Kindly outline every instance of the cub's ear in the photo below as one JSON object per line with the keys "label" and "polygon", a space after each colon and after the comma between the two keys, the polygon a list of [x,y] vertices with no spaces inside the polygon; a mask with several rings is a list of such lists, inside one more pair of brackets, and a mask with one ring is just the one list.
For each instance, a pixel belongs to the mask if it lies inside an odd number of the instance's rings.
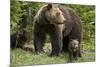
{"label": "cub's ear", "polygon": [[47,9],[50,10],[52,8],[52,4],[51,3],[47,5]]}

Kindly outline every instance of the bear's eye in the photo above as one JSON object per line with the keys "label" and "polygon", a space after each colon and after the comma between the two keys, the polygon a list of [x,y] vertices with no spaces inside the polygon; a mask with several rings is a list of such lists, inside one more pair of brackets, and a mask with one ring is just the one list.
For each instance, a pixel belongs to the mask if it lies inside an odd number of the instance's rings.
{"label": "bear's eye", "polygon": [[56,16],[59,16],[61,14],[58,12],[57,11]]}

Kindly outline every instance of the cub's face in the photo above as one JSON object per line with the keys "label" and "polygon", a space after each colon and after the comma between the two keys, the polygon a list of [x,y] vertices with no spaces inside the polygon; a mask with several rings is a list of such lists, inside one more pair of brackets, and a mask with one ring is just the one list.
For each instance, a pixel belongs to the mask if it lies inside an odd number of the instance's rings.
{"label": "cub's face", "polygon": [[74,51],[74,52],[78,50],[79,46],[79,41],[74,39],[70,41],[69,45],[69,49],[70,51]]}
{"label": "cub's face", "polygon": [[51,23],[62,23],[66,20],[65,19],[62,12],[61,11],[58,6],[59,5],[52,4],[48,4],[47,7],[47,11],[45,12],[45,16],[47,20]]}

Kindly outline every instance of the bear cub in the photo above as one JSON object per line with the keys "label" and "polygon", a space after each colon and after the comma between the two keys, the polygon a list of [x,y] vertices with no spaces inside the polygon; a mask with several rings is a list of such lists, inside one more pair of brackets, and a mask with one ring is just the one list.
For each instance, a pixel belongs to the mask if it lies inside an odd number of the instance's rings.
{"label": "bear cub", "polygon": [[77,58],[79,54],[79,43],[78,39],[71,39],[69,43],[69,48],[68,46],[69,50],[69,58],[72,63],[72,60],[77,60]]}

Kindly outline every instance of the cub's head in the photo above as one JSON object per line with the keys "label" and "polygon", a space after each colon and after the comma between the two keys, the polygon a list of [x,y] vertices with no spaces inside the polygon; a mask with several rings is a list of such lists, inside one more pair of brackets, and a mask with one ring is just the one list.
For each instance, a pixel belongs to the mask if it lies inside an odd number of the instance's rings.
{"label": "cub's head", "polygon": [[36,15],[35,17],[36,19],[34,20],[38,19],[36,20],[41,21],[52,24],[55,23],[64,23],[65,19],[62,12],[59,8],[57,4],[50,4],[46,5],[40,8],[40,9]]}
{"label": "cub's head", "polygon": [[74,51],[74,52],[78,50],[79,46],[79,41],[76,39],[71,39],[69,45],[69,49],[70,51]]}

